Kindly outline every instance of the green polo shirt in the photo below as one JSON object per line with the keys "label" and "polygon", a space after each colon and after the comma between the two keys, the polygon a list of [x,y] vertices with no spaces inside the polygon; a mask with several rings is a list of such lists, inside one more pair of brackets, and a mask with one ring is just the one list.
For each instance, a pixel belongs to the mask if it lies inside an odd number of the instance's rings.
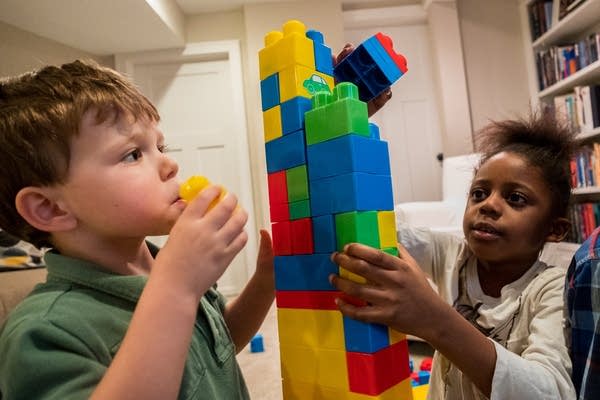
{"label": "green polo shirt", "polygon": [[[48,273],[47,282],[38,285],[30,295],[13,310],[0,333],[0,399],[87,399],[102,378],[120,346],[139,298],[147,280],[145,276],[125,276],[108,273],[97,265],[48,252],[45,257]],[[222,314],[225,303],[223,296],[212,288],[201,299],[178,399],[248,399],[249,395],[235,355],[235,349]]]}

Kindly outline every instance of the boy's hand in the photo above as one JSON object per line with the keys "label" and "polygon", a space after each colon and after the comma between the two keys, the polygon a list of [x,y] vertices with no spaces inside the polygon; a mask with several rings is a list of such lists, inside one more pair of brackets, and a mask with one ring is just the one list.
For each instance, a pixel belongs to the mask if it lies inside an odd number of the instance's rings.
{"label": "boy's hand", "polygon": [[367,284],[359,284],[335,275],[331,275],[332,284],[338,289],[353,297],[366,301],[368,306],[358,307],[345,302],[341,299],[337,300],[339,308],[343,314],[355,319],[370,323],[386,324],[396,330],[426,339],[442,314],[448,310],[448,306],[433,290],[416,262],[404,248],[399,245],[400,259],[382,251],[360,244],[349,244],[343,251],[332,255],[333,261],[343,268],[366,278]]}
{"label": "boy's hand", "polygon": [[227,324],[232,338],[239,352],[250,340],[258,330],[274,300],[275,296],[274,269],[274,258],[271,239],[269,233],[265,230],[261,228],[260,235],[260,243],[255,272],[242,292],[238,297],[227,304],[224,315]]}
{"label": "boy's hand", "polygon": [[[374,98],[370,100],[367,104],[368,108],[368,116],[370,117],[376,113],[380,109],[392,98],[392,93],[391,88],[388,88]],[[348,42],[337,56],[333,56],[333,65],[335,66],[351,53],[355,49],[353,45]]]}
{"label": "boy's hand", "polygon": [[198,300],[220,277],[233,259],[245,245],[247,241],[247,233],[243,230],[248,217],[246,212],[238,206],[236,195],[229,193],[208,212],[209,206],[219,196],[221,189],[216,186],[210,186],[202,191],[198,196],[189,203],[171,230],[168,241],[158,255],[156,259],[158,265],[164,264],[168,272],[167,281],[172,283],[179,290],[187,290],[186,294],[191,294],[197,296]]}

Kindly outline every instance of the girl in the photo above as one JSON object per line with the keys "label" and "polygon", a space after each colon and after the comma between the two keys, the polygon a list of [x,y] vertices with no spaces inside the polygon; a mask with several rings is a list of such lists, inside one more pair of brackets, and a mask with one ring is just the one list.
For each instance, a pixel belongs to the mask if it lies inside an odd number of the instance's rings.
{"label": "girl", "polygon": [[[569,375],[571,367],[562,329],[564,269],[544,264],[537,258],[546,242],[559,242],[567,235],[570,225],[566,217],[570,193],[569,162],[574,144],[573,134],[548,115],[534,115],[527,120],[494,122],[478,133],[476,144],[483,157],[473,179],[463,220],[464,239],[445,234],[399,226],[400,258],[360,244],[352,244],[332,256],[340,267],[365,277],[368,283],[361,285],[336,275],[331,276],[332,284],[347,294],[368,302],[368,307],[358,307],[338,299],[338,306],[343,314],[362,321],[385,324],[397,330],[423,338],[436,349],[428,399],[574,399],[574,390]],[[439,287],[439,297],[431,288],[420,266]]]}

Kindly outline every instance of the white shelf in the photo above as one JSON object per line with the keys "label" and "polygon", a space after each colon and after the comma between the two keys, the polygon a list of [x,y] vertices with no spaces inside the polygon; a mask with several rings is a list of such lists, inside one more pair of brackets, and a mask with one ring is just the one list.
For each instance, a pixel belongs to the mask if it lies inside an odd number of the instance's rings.
{"label": "white shelf", "polygon": [[[554,97],[575,91],[574,87],[600,83],[600,59],[571,75],[540,91],[538,89],[536,58],[536,53],[554,46],[559,46],[576,43],[594,31],[600,31],[600,0],[586,0],[563,18],[558,21],[559,0],[553,0],[553,23],[551,28],[533,42],[525,38],[528,53],[526,57],[528,70],[530,78],[530,88],[533,102],[540,102],[551,103]],[[585,201],[585,199],[597,199],[600,195],[600,187],[584,187],[571,189],[573,196],[579,196],[577,201]],[[529,6],[535,0],[522,0],[521,9],[523,14],[521,19],[524,26],[523,32],[531,32]],[[578,134],[577,139],[583,146],[585,141],[600,142],[600,127]]]}
{"label": "white shelf", "polygon": [[591,26],[599,23],[600,7],[600,0],[586,0],[586,1],[562,19],[554,26],[533,42],[532,46],[534,51],[540,50],[542,48],[562,43],[573,38]]}
{"label": "white shelf", "polygon": [[598,138],[596,137],[600,135],[600,127],[598,127],[594,129],[594,130],[586,132],[579,133],[576,138],[581,141],[587,140],[593,138]]}
{"label": "white shelf", "polygon": [[596,194],[600,194],[600,187],[594,186],[593,187],[589,187],[577,188],[572,189],[572,194],[575,195],[585,195]]}
{"label": "white shelf", "polygon": [[571,91],[574,86],[585,84],[600,80],[600,60],[598,60],[593,63],[576,72],[568,77],[543,90],[538,93],[538,97],[541,99],[566,93]]}

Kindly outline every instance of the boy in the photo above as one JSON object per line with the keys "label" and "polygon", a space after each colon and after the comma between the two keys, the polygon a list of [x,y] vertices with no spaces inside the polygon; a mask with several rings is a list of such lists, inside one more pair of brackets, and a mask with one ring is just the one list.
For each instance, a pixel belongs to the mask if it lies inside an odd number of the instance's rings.
{"label": "boy", "polygon": [[600,395],[600,320],[597,316],[600,312],[600,244],[598,240],[600,233],[600,228],[596,228],[574,255],[566,276],[565,298],[566,302],[565,306],[567,326],[566,335],[568,339],[569,352],[573,366],[572,378],[579,400],[590,399],[598,399]]}
{"label": "boy", "polygon": [[[166,156],[163,135],[157,127],[159,116],[155,108],[133,85],[116,72],[89,62],[78,61],[57,67],[52,66],[0,83],[0,169],[7,172],[0,185],[0,227],[17,237],[50,250],[45,256],[49,280],[37,287],[11,314],[0,334],[0,396],[9,399],[119,398],[148,399],[243,399],[249,396],[234,354],[243,348],[259,327],[275,296],[270,238],[263,230],[256,272],[238,298],[225,306],[224,299],[213,286],[248,239],[243,229],[248,216],[231,193],[209,211],[208,206],[219,194],[218,187],[209,187],[188,204],[178,197],[178,165]],[[171,234],[161,251],[145,241],[147,235]]]}

